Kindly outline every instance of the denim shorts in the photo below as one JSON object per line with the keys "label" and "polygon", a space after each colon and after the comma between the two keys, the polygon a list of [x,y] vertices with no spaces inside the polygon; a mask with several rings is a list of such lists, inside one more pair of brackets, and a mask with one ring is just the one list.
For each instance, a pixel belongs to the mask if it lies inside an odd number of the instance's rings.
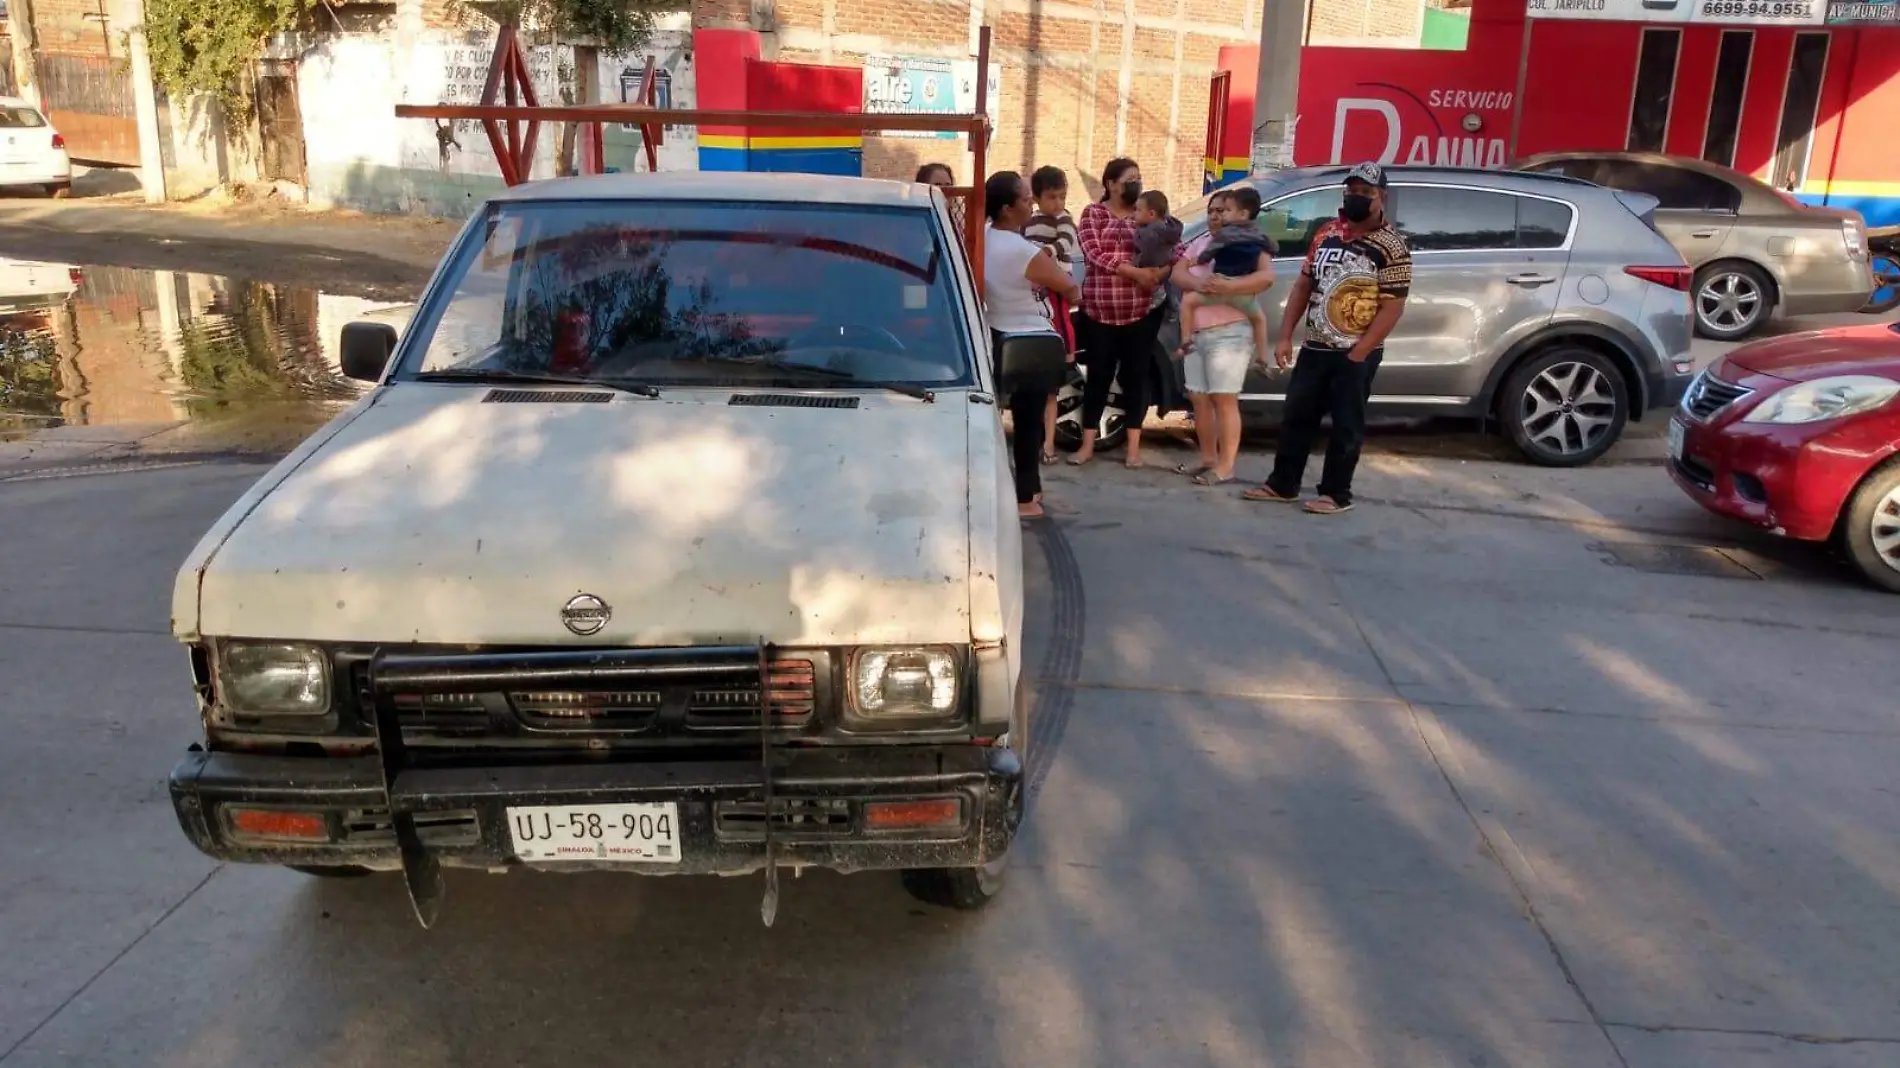
{"label": "denim shorts", "polygon": [[1248,366],[1255,358],[1252,324],[1244,320],[1202,330],[1194,334],[1192,347],[1183,358],[1184,385],[1190,393],[1209,394],[1238,394],[1242,390]]}

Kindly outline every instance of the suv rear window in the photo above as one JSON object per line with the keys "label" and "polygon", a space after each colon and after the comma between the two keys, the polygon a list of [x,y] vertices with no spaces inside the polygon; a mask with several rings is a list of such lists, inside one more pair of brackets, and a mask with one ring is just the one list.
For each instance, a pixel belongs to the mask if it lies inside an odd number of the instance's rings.
{"label": "suv rear window", "polygon": [[1569,235],[1574,209],[1568,204],[1532,197],[1517,197],[1517,225],[1518,247],[1525,249],[1552,249],[1562,247]]}
{"label": "suv rear window", "polygon": [[37,111],[31,108],[7,105],[0,107],[0,129],[34,128],[46,126],[46,121]]}
{"label": "suv rear window", "polygon": [[1397,186],[1390,194],[1395,223],[1415,252],[1470,251],[1509,249],[1552,249],[1562,247],[1569,234],[1572,210],[1567,204],[1499,191],[1429,186]]}

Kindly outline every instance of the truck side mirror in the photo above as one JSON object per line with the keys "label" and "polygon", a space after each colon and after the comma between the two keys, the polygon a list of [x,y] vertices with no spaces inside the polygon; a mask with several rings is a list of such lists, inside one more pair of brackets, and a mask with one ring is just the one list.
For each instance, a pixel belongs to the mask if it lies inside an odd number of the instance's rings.
{"label": "truck side mirror", "polygon": [[395,328],[386,323],[368,322],[355,322],[344,325],[341,333],[340,350],[340,364],[344,375],[351,379],[373,383],[379,382],[397,345],[398,335]]}
{"label": "truck side mirror", "polygon": [[1003,334],[998,360],[998,391],[1005,394],[1026,391],[1054,394],[1060,390],[1067,376],[1067,346],[1061,336],[1053,332]]}

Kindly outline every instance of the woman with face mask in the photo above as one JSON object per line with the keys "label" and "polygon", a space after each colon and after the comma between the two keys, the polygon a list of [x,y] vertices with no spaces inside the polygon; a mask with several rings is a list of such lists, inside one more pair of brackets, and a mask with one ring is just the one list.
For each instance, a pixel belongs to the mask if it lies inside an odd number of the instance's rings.
{"label": "woman with face mask", "polygon": [[1139,167],[1132,159],[1118,158],[1108,162],[1102,176],[1104,197],[1084,209],[1078,228],[1079,242],[1087,265],[1081,302],[1084,324],[1081,358],[1087,373],[1083,404],[1081,445],[1068,462],[1078,466],[1092,461],[1099,426],[1112,383],[1119,379],[1127,434],[1126,466],[1141,467],[1140,428],[1146,414],[1155,367],[1153,348],[1166,306],[1155,307],[1152,292],[1166,277],[1172,267],[1137,267],[1135,211],[1143,188]]}

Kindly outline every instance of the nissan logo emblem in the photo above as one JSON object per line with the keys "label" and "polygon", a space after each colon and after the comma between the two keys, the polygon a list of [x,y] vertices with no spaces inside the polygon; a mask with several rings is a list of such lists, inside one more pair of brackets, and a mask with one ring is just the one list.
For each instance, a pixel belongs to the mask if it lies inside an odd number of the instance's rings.
{"label": "nissan logo emblem", "polygon": [[595,595],[583,593],[571,598],[562,609],[560,614],[563,623],[574,634],[584,636],[595,634],[610,621],[612,613],[611,607]]}

